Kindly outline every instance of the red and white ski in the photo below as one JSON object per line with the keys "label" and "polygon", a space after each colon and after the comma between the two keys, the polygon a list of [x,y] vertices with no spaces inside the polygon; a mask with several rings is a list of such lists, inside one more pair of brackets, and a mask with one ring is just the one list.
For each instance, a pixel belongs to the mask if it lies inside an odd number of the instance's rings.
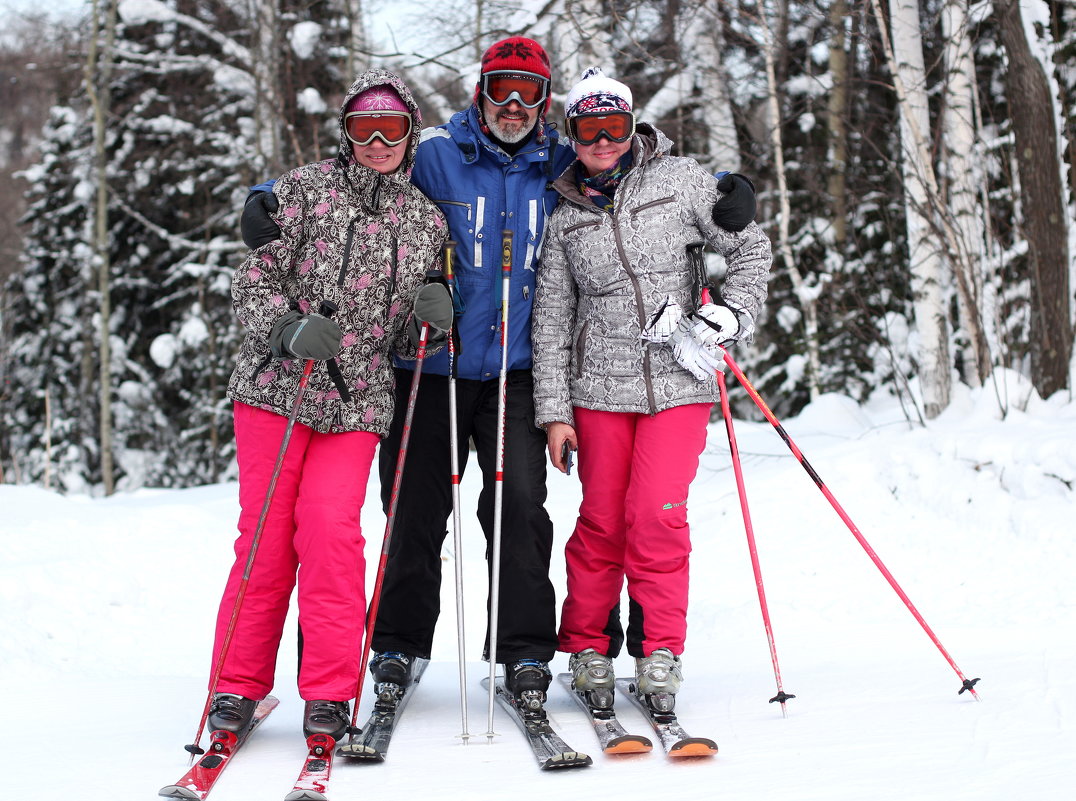
{"label": "red and white ski", "polygon": [[332,769],[335,745],[335,741],[331,736],[323,734],[314,734],[307,737],[308,753],[303,766],[291,792],[285,796],[285,801],[327,801],[326,792]]}
{"label": "red and white ski", "polygon": [[238,735],[232,732],[217,730],[211,733],[209,749],[176,784],[163,787],[159,792],[159,797],[178,799],[195,799],[202,801],[208,796],[220,775],[250,735],[265,719],[280,702],[275,697],[269,696],[258,703],[249,727]]}

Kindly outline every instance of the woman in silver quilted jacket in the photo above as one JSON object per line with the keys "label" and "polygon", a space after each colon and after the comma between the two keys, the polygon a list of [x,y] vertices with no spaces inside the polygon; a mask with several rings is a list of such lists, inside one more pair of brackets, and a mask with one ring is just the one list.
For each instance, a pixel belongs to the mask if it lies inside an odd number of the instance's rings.
{"label": "woman in silver quilted jacket", "polygon": [[[232,292],[236,313],[247,331],[228,390],[234,406],[241,514],[235,555],[217,618],[209,727],[240,733],[249,726],[257,703],[272,690],[277,652],[293,589],[298,585],[299,620],[303,637],[298,683],[304,704],[304,732],[340,737],[350,721],[348,703],[357,685],[366,608],[364,550],[360,516],[375,449],[388,430],[394,407],[392,355],[414,356],[419,322],[426,322],[443,337],[451,322],[451,300],[443,284],[422,284],[428,269],[437,268],[448,231],[440,211],[408,181],[421,130],[420,111],[410,91],[396,75],[376,68],[361,75],[345,95],[339,118],[339,156],[292,170],[275,183],[270,210],[281,237],[252,251],[234,274]],[[301,379],[308,364],[310,373],[264,523],[260,521]],[[251,543],[260,527],[259,548],[245,580]]]}
{"label": "woman in silver quilted jacket", "polygon": [[[748,337],[765,299],[772,258],[769,240],[754,222],[734,233],[715,224],[715,206],[722,195],[719,184],[692,159],[670,156],[672,143],[652,125],[635,122],[630,89],[592,68],[568,94],[564,116],[578,159],[554,183],[562,198],[548,225],[537,281],[533,326],[536,424],[545,428],[552,465],[565,472],[571,455],[578,447],[583,498],[575,529],[566,547],[567,587],[559,631],[559,648],[569,654],[574,686],[596,708],[613,704],[613,661],[626,641],[619,613],[620,597],[626,578],[629,602],[626,648],[635,659],[638,694],[656,711],[671,711],[682,679],[680,658],[686,634],[690,542],[686,500],[705,442],[712,403],[718,400],[714,370],[723,368],[721,346]],[[718,302],[698,305],[700,275],[691,266],[688,247],[705,243],[723,255],[728,267]]]}

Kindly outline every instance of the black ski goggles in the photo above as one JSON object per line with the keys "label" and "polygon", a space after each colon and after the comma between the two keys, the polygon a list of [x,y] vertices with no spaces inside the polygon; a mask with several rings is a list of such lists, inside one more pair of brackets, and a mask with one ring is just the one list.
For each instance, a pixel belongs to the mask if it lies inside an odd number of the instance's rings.
{"label": "black ski goggles", "polygon": [[506,71],[492,71],[481,75],[480,88],[481,94],[495,106],[504,106],[513,101],[528,109],[536,108],[547,101],[549,89],[549,81],[545,77],[530,73]]}
{"label": "black ski goggles", "polygon": [[363,111],[347,113],[344,118],[344,130],[348,139],[355,144],[362,146],[371,144],[375,138],[381,139],[384,144],[391,147],[406,141],[410,135],[412,127],[412,119],[410,113],[393,111]]}
{"label": "black ski goggles", "polygon": [[592,145],[605,138],[612,142],[621,143],[626,141],[634,135],[636,127],[634,114],[629,112],[605,112],[593,114],[587,114],[566,118],[566,130],[571,139],[581,145]]}

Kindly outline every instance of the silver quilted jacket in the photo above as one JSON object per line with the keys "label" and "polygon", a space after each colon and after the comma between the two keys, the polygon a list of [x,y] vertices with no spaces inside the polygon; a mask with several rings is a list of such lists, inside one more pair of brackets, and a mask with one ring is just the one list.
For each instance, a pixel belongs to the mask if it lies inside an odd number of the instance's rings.
{"label": "silver quilted jacket", "polygon": [[574,425],[573,406],[597,410],[654,414],[674,406],[717,401],[716,380],[700,382],[676,362],[670,349],[640,340],[641,329],[669,295],[687,312],[694,309],[694,282],[686,246],[704,241],[725,257],[728,268],[720,296],[728,306],[757,318],[767,295],[767,280],[772,261],[770,241],[754,222],[737,234],[715,226],[710,212],[720,196],[714,178],[692,159],[669,156],[672,142],[655,128],[643,122],[632,141],[634,165],[618,186],[612,213],[601,210],[579,192],[574,162],[554,183],[562,198],[550,220],[538,273],[533,318],[535,423],[540,426],[556,421]]}
{"label": "silver quilted jacket", "polygon": [[[275,322],[292,308],[304,313],[318,311],[323,301],[335,303],[339,309],[334,318],[342,329],[342,348],[336,360],[348,398],[343,397],[325,362],[315,363],[297,420],[319,432],[367,431],[386,436],[394,409],[392,355],[415,356],[406,334],[416,292],[429,268],[441,268],[441,247],[447,239],[447,227],[441,212],[408,180],[420,137],[420,111],[408,87],[394,74],[378,68],[363,73],[349,89],[340,108],[340,157],[296,168],[277,180],[273,190],[280,204],[273,217],[283,231],[278,239],[250,252],[233,276],[232,295],[236,314],[247,331],[229,386],[230,399],[287,416],[291,409],[305,363],[302,359],[272,359],[268,338]],[[404,160],[397,172],[386,176],[356,162],[343,131],[343,112],[351,98],[366,89],[385,84],[393,86],[409,108],[414,121]]]}

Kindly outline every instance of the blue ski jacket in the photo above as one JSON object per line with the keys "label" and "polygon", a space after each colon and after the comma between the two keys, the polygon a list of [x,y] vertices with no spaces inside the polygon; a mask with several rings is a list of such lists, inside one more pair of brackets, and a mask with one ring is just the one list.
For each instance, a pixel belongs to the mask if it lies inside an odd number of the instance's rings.
{"label": "blue ski jacket", "polygon": [[[536,273],[547,220],[560,199],[552,183],[576,157],[569,146],[560,144],[556,129],[546,124],[541,143],[532,138],[514,157],[507,154],[481,131],[475,105],[454,115],[448,123],[423,131],[411,178],[413,183],[440,208],[448,222],[450,238],[457,243],[454,262],[457,305],[456,326],[461,347],[456,356],[456,376],[466,379],[485,380],[497,377],[501,366],[500,328],[502,285],[502,232],[507,229],[513,232],[507,340],[507,369],[529,369],[532,365],[531,323]],[[446,349],[426,359],[422,370],[443,375],[448,374],[448,355]],[[400,367],[413,367],[413,363],[399,362]]]}

